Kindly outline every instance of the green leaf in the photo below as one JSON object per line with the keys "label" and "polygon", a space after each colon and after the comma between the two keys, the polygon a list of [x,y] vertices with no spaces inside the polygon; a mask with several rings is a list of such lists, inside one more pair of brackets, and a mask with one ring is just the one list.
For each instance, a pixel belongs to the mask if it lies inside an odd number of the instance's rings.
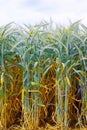
{"label": "green leaf", "polygon": [[41,101],[40,103],[39,101],[38,106],[42,107],[46,107],[45,106]]}

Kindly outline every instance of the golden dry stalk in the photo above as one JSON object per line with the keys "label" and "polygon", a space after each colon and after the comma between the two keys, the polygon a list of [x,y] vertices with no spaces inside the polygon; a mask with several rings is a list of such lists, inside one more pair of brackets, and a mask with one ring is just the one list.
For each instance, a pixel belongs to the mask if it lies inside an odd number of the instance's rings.
{"label": "golden dry stalk", "polygon": [[46,107],[40,107],[39,114],[39,126],[43,126],[47,123],[46,122],[52,125],[52,124],[56,124],[55,123],[52,119],[53,113],[55,113],[56,106],[55,105],[56,101],[55,94],[55,90],[56,76],[56,67],[54,64],[49,70],[45,76],[43,76],[41,82],[42,86],[40,90],[41,94],[41,100],[45,106]]}
{"label": "golden dry stalk", "polygon": [[[23,75],[21,66],[17,66],[18,61],[16,60],[14,60],[12,64],[8,67],[7,68],[7,74],[9,75],[5,75],[5,80],[7,81],[6,83],[4,95],[5,95],[4,98],[3,103],[4,101],[4,103],[1,116],[1,121],[2,125],[6,128],[8,128],[13,125],[16,124],[20,124],[21,120],[22,112],[22,94],[21,96],[23,81]],[[10,76],[12,80],[9,83],[9,76]]]}
{"label": "golden dry stalk", "polygon": [[[79,125],[82,123],[83,124],[84,124],[84,120],[82,119],[84,115],[82,115],[82,110],[81,112],[82,107],[82,103],[83,91],[81,87],[79,85],[78,77],[79,76],[75,75],[72,77],[71,84],[71,90],[69,94],[69,101],[68,110],[69,124],[70,127],[74,127],[78,124]],[[79,122],[79,121],[80,118],[80,124],[77,123]]]}

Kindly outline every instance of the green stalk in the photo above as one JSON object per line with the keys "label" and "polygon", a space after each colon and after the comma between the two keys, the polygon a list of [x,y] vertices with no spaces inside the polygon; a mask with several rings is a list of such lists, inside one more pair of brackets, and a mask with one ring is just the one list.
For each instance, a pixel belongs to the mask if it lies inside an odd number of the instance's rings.
{"label": "green stalk", "polygon": [[67,122],[68,122],[67,119],[68,112],[67,114],[68,108],[68,90],[67,85],[66,83],[65,90],[65,98],[64,111],[64,125],[66,130],[67,130],[68,125]]}

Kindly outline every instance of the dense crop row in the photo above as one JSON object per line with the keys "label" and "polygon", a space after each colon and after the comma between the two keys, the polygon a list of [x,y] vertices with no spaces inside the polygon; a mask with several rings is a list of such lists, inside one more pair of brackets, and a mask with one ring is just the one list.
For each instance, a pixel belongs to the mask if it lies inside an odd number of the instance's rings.
{"label": "dense crop row", "polygon": [[[28,110],[30,107],[27,100],[28,97],[27,92],[30,90],[38,90],[39,95],[40,93],[41,88],[45,88],[44,92],[45,91],[47,90],[47,84],[45,83],[41,83],[41,82],[44,76],[45,78],[54,65],[56,70],[52,71],[54,76],[54,72],[55,73],[57,74],[52,78],[55,78],[55,85],[54,83],[56,94],[56,102],[55,100],[56,108],[55,112],[56,114],[56,123],[59,122],[63,122],[66,127],[67,127],[71,119],[71,114],[68,115],[68,113],[71,113],[73,108],[69,106],[73,106],[75,98],[76,84],[80,85],[82,88],[83,93],[82,102],[82,113],[79,114],[86,115],[87,113],[87,58],[87,27],[84,25],[78,22],[77,22],[66,28],[61,26],[60,27],[59,26],[53,27],[52,24],[44,23],[42,23],[38,25],[32,26],[28,26],[26,25],[22,27],[17,25],[13,23],[0,27],[0,74],[1,78],[0,85],[0,104],[2,109],[4,105],[3,104],[8,103],[9,97],[10,95],[14,95],[20,92],[22,92],[21,97],[22,107],[22,109],[24,105]],[[21,73],[22,77],[18,80],[22,80],[20,89],[17,89],[20,86],[15,85],[17,79],[14,79],[16,77],[12,75],[12,73],[16,75],[17,72],[18,76]],[[39,102],[38,100],[38,106],[39,106],[44,108],[44,102],[40,100]],[[14,66],[19,67],[19,69],[14,68]],[[80,126],[81,122],[77,121]],[[52,82],[50,77],[49,82]],[[38,111],[35,106],[35,111]],[[61,123],[61,127],[64,125]],[[1,109],[0,109],[0,114],[1,112],[2,114]],[[15,71],[10,71],[12,69]],[[37,112],[36,112],[37,116],[38,118],[38,116]],[[35,95],[38,97],[38,94]],[[17,90],[16,92],[15,89]],[[11,91],[12,93],[9,92]],[[40,99],[40,94],[39,97]],[[79,118],[80,120],[80,115]],[[21,72],[20,71],[21,68]]]}

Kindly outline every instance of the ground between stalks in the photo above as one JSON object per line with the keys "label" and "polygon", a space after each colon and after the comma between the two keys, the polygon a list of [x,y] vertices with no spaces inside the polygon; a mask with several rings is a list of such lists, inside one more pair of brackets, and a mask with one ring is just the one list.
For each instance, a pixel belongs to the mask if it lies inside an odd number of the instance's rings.
{"label": "ground between stalks", "polygon": [[[36,123],[36,126],[34,125],[30,122],[26,124],[26,122],[23,123],[22,126],[17,126],[17,125],[14,125],[7,129],[6,129],[2,127],[1,122],[0,122],[0,130],[65,130],[65,128],[64,127],[60,128],[60,124],[58,126],[52,126],[48,124],[46,125],[46,127],[38,127]],[[74,128],[74,129],[71,128],[67,128],[67,130],[87,130],[87,126],[82,128]],[[26,124],[26,125],[25,124]]]}
{"label": "ground between stalks", "polygon": [[[64,130],[66,129],[64,127],[61,129],[60,126],[52,126],[48,124],[47,125],[45,128],[41,127],[42,128],[38,127],[37,126],[36,124],[36,128],[32,127],[32,125],[29,126],[31,127],[26,127],[28,128],[24,127],[24,125],[20,127],[21,126],[15,126],[17,125],[12,126],[8,129],[3,129],[1,125],[0,126],[0,130]],[[69,128],[66,130],[87,130],[87,126],[86,128],[77,128],[71,129],[73,128]]]}

